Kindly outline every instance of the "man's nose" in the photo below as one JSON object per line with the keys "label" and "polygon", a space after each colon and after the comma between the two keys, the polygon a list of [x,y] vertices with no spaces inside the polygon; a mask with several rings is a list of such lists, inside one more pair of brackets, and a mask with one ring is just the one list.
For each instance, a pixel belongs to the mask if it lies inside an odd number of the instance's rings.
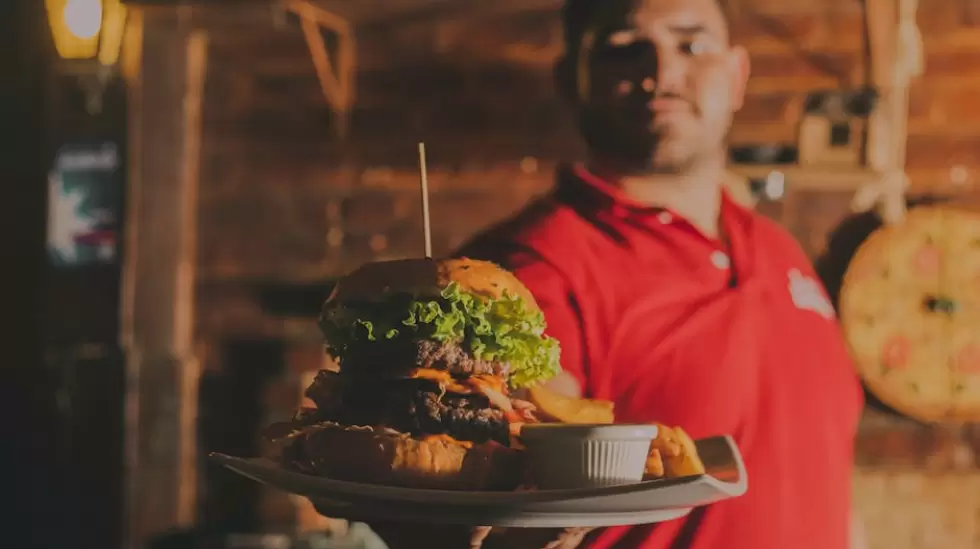
{"label": "man's nose", "polygon": [[641,82],[641,86],[644,91],[651,94],[674,93],[679,91],[683,83],[684,67],[684,58],[674,49],[662,46],[656,46],[647,69],[648,73]]}

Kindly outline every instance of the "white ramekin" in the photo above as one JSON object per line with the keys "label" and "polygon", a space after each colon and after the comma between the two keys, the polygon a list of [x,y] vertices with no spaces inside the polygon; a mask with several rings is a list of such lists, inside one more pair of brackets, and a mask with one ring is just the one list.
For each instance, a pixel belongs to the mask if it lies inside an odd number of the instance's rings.
{"label": "white ramekin", "polygon": [[529,453],[535,484],[542,489],[566,489],[589,488],[634,483],[642,480],[646,460],[651,443],[657,437],[658,429],[656,425],[631,424],[613,425],[532,424],[523,426],[520,436]]}

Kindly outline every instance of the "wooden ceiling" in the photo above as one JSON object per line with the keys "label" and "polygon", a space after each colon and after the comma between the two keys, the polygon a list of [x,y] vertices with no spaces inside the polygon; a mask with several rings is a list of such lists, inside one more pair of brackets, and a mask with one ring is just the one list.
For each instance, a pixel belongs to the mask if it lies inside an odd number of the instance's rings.
{"label": "wooden ceiling", "polygon": [[[423,23],[435,20],[458,19],[526,12],[558,10],[563,0],[308,0],[309,2],[358,26],[369,27],[403,23]],[[230,25],[252,22],[259,24],[270,21],[277,7],[284,4],[284,0],[126,0],[127,4],[151,7],[182,7],[190,9],[199,18],[207,13],[208,19],[225,17]]]}
{"label": "wooden ceiling", "polygon": [[[347,21],[353,26],[357,44],[357,70],[388,67],[414,57],[433,59],[433,52],[444,61],[451,59],[466,63],[481,61],[542,67],[550,67],[561,48],[561,30],[556,14],[563,0],[306,0],[311,4]],[[216,49],[228,52],[239,52],[237,56],[251,64],[287,65],[294,62],[309,65],[308,53],[297,19],[286,11],[283,0],[128,0],[129,4],[142,6],[152,16],[207,30]]]}
{"label": "wooden ceiling", "polygon": [[422,20],[432,18],[452,18],[551,9],[557,9],[561,4],[561,0],[313,0],[317,5],[357,24],[367,24],[405,20]]}

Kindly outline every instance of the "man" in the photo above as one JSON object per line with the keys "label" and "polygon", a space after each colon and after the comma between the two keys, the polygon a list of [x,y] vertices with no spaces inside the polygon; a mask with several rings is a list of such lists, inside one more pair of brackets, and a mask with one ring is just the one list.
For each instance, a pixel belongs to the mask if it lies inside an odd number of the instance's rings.
{"label": "man", "polygon": [[[843,549],[848,548],[853,441],[863,400],[832,309],[804,254],[789,234],[767,219],[735,204],[721,189],[726,161],[726,137],[734,114],[741,106],[749,71],[747,52],[730,45],[726,22],[716,0],[568,0],[565,10],[567,51],[556,70],[558,88],[576,110],[589,155],[585,163],[562,170],[555,190],[506,223],[477,236],[459,255],[495,260],[515,272],[534,294],[545,313],[550,332],[562,345],[563,376],[551,384],[566,392],[615,401],[618,420],[628,422],[656,421],[684,427],[694,438],[731,433],[743,453],[750,480],[746,496],[695,510],[689,517],[656,525],[608,528],[590,533],[581,546],[593,549]],[[558,538],[567,547],[579,542],[579,531]]]}

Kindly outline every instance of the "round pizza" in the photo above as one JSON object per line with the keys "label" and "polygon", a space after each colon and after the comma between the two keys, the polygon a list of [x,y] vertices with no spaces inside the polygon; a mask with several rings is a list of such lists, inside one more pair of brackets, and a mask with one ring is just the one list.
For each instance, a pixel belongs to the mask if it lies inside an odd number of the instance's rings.
{"label": "round pizza", "polygon": [[902,223],[880,228],[862,244],[848,268],[841,291],[839,309],[845,336],[858,371],[870,391],[885,404],[910,417],[931,422],[957,422],[980,421],[980,215],[966,208],[924,206],[910,210]]}

